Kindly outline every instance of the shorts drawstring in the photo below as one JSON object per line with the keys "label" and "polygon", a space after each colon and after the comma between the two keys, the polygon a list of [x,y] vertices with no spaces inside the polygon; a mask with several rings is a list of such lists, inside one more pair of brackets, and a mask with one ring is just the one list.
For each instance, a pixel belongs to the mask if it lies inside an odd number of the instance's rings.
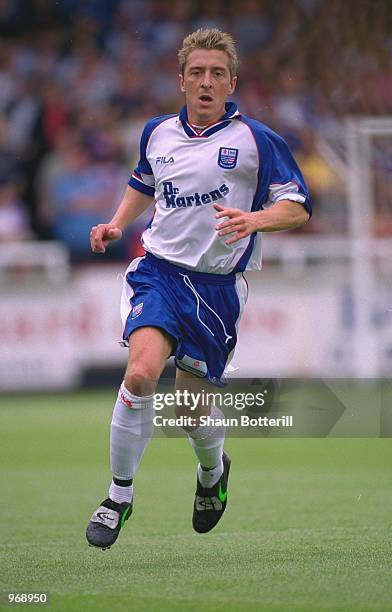
{"label": "shorts drawstring", "polygon": [[200,307],[200,301],[215,315],[221,324],[225,335],[225,344],[233,337],[227,333],[224,323],[219,316],[198,293],[191,281],[188,275],[182,274],[180,272],[180,276],[182,276],[185,284],[193,293],[195,295],[197,304],[196,311],[197,317],[200,323],[215,337],[215,335],[212,331],[201,319],[199,315]]}

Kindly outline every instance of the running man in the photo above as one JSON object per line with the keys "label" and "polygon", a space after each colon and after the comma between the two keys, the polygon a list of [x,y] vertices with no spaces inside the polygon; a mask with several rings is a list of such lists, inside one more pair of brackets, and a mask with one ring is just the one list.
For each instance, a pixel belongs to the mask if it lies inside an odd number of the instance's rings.
{"label": "running man", "polygon": [[[107,497],[93,514],[86,533],[90,545],[105,549],[113,544],[133,508],[133,482],[145,448],[153,433],[154,391],[169,356],[175,355],[177,389],[184,389],[199,381],[219,385],[236,345],[238,324],[247,298],[247,289],[243,274],[244,270],[259,270],[261,265],[261,233],[297,228],[306,223],[312,212],[304,180],[284,140],[263,124],[241,114],[235,103],[226,101],[236,88],[237,54],[232,36],[215,29],[203,29],[186,36],[179,52],[180,84],[186,103],[179,114],[154,118],[145,125],[140,144],[140,159],[117,211],[109,222],[92,228],[90,237],[93,252],[104,253],[110,242],[121,239],[123,230],[155,201],[155,215],[142,237],[146,255],[131,262],[125,274],[121,311],[124,324],[123,344],[129,347],[128,363],[114,408],[111,424],[110,455],[113,477]],[[186,429],[189,440],[198,460],[196,493],[193,506],[193,528],[200,533],[208,532],[217,524],[226,508],[230,459],[224,451],[224,427],[220,424],[223,414],[216,406],[198,406],[191,416],[210,415],[209,424]],[[176,416],[189,416],[189,408],[180,404],[176,408]]]}

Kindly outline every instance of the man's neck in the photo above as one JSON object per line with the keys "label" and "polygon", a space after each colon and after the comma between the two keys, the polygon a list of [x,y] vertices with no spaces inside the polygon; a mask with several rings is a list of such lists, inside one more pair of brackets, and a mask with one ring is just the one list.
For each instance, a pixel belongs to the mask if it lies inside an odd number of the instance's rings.
{"label": "man's neck", "polygon": [[210,125],[212,125],[220,121],[220,120],[225,113],[226,112],[225,107],[218,113],[215,115],[206,119],[200,117],[192,114],[192,113],[187,106],[188,116],[188,121],[192,126],[200,129],[204,129]]}

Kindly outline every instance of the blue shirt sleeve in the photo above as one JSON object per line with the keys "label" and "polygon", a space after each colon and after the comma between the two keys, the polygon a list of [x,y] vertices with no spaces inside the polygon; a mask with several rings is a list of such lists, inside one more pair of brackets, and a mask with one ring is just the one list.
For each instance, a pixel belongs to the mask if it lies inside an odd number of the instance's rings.
{"label": "blue shirt sleeve", "polygon": [[289,148],[284,139],[262,123],[247,117],[242,116],[242,120],[246,123],[251,130],[255,139],[259,156],[258,186],[252,210],[257,210],[283,199],[300,202],[311,216],[312,212],[308,189],[301,172]]}
{"label": "blue shirt sleeve", "polygon": [[140,158],[138,164],[133,173],[128,183],[128,185],[141,192],[152,197],[155,195],[155,180],[152,168],[147,158],[147,154],[146,152],[148,143],[156,127],[169,116],[165,115],[151,119],[146,125],[143,131],[140,142]]}
{"label": "blue shirt sleeve", "polygon": [[285,199],[296,201],[302,204],[311,217],[312,211],[308,190],[302,174],[286,142],[279,136],[272,131],[266,134],[266,145],[269,151],[269,155],[268,174],[269,178],[267,203],[274,203],[280,200]]}

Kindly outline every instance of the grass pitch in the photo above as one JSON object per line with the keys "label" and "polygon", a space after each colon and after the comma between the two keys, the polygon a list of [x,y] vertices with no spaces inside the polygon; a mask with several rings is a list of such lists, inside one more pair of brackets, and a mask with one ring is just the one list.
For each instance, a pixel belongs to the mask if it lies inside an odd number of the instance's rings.
{"label": "grass pitch", "polygon": [[87,547],[84,528],[97,505],[105,496],[110,476],[108,464],[108,432],[114,394],[100,391],[61,395],[0,397],[1,517],[0,591],[4,592],[49,592],[49,610],[73,612],[106,611],[239,611],[392,610],[392,587],[391,572],[392,446],[389,439],[229,439],[226,446],[232,458],[228,509],[219,526],[209,534],[199,535],[191,530],[191,513],[195,482],[195,459],[185,439],[154,438],[147,449],[135,485],[135,510],[114,547],[105,552]]}

